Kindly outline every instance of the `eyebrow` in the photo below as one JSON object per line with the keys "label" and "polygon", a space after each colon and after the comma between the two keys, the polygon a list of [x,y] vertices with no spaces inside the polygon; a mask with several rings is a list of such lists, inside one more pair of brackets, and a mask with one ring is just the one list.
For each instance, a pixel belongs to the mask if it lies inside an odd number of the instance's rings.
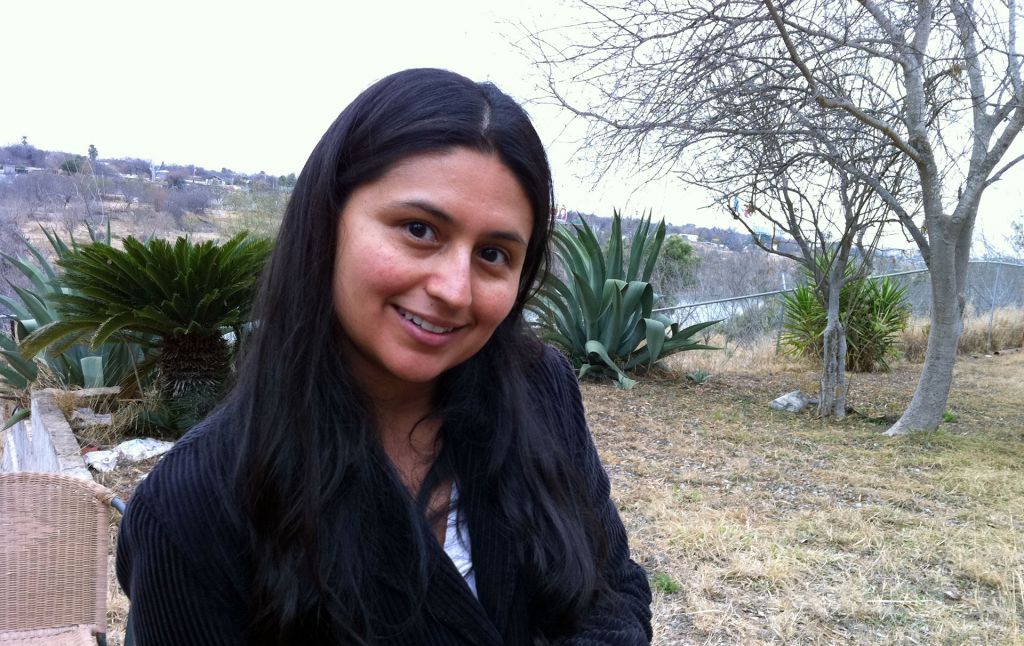
{"label": "eyebrow", "polygon": [[[431,204],[427,202],[419,200],[398,201],[395,206],[407,208],[412,208],[423,211],[440,220],[448,224],[455,224],[456,220],[451,215]],[[487,232],[487,237],[504,240],[520,244],[524,246],[528,246],[527,241],[517,233],[513,231],[508,231],[497,230]]]}

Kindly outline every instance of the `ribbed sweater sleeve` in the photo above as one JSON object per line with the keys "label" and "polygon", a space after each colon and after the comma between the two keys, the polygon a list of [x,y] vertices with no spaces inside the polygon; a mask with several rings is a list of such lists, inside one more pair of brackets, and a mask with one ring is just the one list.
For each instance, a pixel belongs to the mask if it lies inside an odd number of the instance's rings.
{"label": "ribbed sweater sleeve", "polygon": [[651,593],[645,570],[631,559],[625,529],[610,495],[610,482],[602,465],[586,421],[581,395],[574,372],[564,357],[549,349],[548,353],[555,356],[546,360],[548,388],[553,392],[553,401],[557,402],[571,444],[570,449],[583,476],[586,489],[606,532],[608,555],[603,574],[611,592],[601,597],[588,613],[579,631],[559,642],[568,646],[636,646],[649,644],[652,638],[651,617]]}
{"label": "ribbed sweater sleeve", "polygon": [[230,645],[243,644],[244,608],[242,558],[239,547],[237,522],[232,522],[225,475],[230,463],[232,439],[226,432],[222,416],[216,421],[209,419],[185,435],[136,489],[122,519],[117,548],[117,576],[131,603],[132,626],[137,646],[154,646],[190,644]]}
{"label": "ribbed sweater sleeve", "polygon": [[186,644],[205,644],[220,646],[238,645],[244,643],[238,629],[243,625],[237,609],[227,601],[222,589],[223,579],[200,567],[184,548],[174,542],[150,508],[144,495],[134,499],[122,522],[118,543],[118,578],[131,600],[132,627],[136,646],[168,646]]}

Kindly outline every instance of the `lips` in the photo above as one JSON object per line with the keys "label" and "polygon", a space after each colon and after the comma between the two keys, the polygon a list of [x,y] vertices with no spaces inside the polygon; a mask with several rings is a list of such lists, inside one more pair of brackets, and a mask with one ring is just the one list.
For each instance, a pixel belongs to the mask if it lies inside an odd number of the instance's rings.
{"label": "lips", "polygon": [[446,334],[452,332],[457,326],[446,327],[433,324],[418,316],[401,308],[396,306],[396,309],[401,316],[423,330],[436,334]]}

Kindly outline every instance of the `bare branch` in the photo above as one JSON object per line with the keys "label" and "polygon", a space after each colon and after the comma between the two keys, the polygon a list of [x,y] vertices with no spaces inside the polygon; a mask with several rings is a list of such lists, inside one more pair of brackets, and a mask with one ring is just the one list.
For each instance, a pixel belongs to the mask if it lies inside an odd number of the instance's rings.
{"label": "bare branch", "polygon": [[827,108],[832,108],[844,110],[867,125],[879,131],[891,140],[893,144],[915,161],[921,161],[918,152],[906,142],[887,124],[870,116],[848,99],[844,97],[827,97],[821,92],[813,75],[798,53],[789,34],[788,29],[775,8],[771,0],[763,1],[777,27],[793,62],[798,68],[808,84],[812,94],[820,106]]}

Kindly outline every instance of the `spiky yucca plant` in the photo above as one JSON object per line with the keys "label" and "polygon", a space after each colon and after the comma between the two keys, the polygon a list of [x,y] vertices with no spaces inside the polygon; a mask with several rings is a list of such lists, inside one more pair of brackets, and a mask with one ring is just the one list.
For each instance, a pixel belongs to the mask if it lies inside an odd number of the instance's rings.
{"label": "spiky yucca plant", "polygon": [[27,353],[60,348],[86,339],[94,347],[116,337],[153,347],[157,352],[158,388],[177,421],[178,430],[186,429],[207,414],[216,402],[230,372],[230,348],[223,337],[229,329],[239,333],[248,318],[256,283],[271,247],[270,240],[250,237],[244,232],[219,245],[211,241],[196,244],[184,237],[172,243],[158,238],[143,242],[131,237],[124,240],[123,250],[103,245],[86,245],[62,257],[57,263],[65,270],[58,283],[74,292],[54,296],[61,318],[36,330],[21,343]]}
{"label": "spiky yucca plant", "polygon": [[[906,299],[906,288],[887,277],[877,279],[862,278],[847,284],[840,290],[840,314],[846,330],[848,348],[846,360],[848,370],[857,372],[889,371],[888,359],[896,355],[896,345],[899,333],[905,328],[910,312]],[[820,359],[823,352],[823,335],[827,321],[826,311],[817,293],[810,284],[797,286],[792,293],[784,295],[785,324],[781,339],[785,351],[792,355]]]}

